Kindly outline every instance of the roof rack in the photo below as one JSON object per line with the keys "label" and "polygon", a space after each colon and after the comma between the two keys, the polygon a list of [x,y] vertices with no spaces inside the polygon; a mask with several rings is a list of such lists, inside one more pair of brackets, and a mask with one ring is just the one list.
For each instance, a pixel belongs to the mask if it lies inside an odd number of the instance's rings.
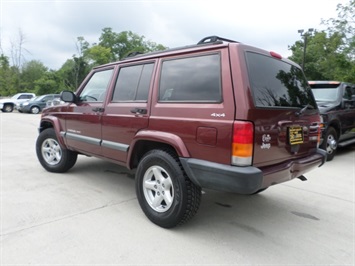
{"label": "roof rack", "polygon": [[[224,38],[217,36],[209,36],[204,38],[197,43],[197,45],[219,44],[221,44],[224,42],[226,42],[239,43],[236,41]],[[138,57],[143,56],[148,54],[150,55],[157,54],[163,52],[163,51],[156,51],[151,52],[147,53],[138,52],[136,51],[137,52],[132,52],[130,53],[125,57],[120,60],[123,60],[130,59],[133,57]],[[195,45],[189,45],[181,47],[172,48],[165,50],[164,51],[176,51],[188,48],[195,47],[196,47],[196,43]]]}
{"label": "roof rack", "polygon": [[238,42],[233,40],[228,39],[213,35],[214,36],[209,36],[204,38],[197,43],[197,45],[203,44],[214,43],[222,43],[223,41],[227,42],[231,42],[236,43]]}
{"label": "roof rack", "polygon": [[132,57],[143,54],[145,53],[139,51],[136,51],[128,53],[129,54],[125,57],[127,58],[128,57]]}

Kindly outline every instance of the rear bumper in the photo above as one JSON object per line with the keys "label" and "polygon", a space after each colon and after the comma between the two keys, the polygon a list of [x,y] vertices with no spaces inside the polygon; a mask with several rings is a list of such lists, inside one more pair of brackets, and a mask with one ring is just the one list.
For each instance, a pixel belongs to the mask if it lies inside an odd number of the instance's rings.
{"label": "rear bumper", "polygon": [[316,154],[298,159],[267,167],[259,168],[251,166],[245,167],[240,167],[215,163],[198,159],[188,158],[179,158],[190,180],[200,187],[241,194],[251,194],[261,189],[273,185],[291,180],[300,176],[324,164],[326,160],[326,152],[320,149],[318,149]]}

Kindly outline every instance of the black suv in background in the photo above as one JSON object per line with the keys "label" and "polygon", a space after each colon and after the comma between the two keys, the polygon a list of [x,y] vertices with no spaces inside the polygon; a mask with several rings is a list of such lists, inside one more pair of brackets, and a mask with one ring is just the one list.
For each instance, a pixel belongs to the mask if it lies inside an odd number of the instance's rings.
{"label": "black suv in background", "polygon": [[337,147],[341,147],[355,143],[355,84],[345,83],[347,82],[331,81],[308,81],[311,87],[319,109],[323,118],[324,126],[322,137],[323,139],[320,147],[327,151],[327,161],[333,160]]}

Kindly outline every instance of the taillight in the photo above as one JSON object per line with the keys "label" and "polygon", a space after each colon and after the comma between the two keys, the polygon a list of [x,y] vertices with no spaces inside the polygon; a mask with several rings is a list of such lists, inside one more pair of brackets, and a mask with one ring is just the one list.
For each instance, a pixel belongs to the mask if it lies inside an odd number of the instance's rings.
{"label": "taillight", "polygon": [[254,125],[250,122],[239,121],[235,121],[233,127],[233,132],[232,153],[231,160],[233,165],[242,166],[247,166],[252,164],[253,145],[254,141]]}
{"label": "taillight", "polygon": [[324,126],[324,120],[322,116],[319,117],[321,118],[320,121],[318,129],[317,142],[317,147],[319,147],[321,140],[322,133],[325,127]]}

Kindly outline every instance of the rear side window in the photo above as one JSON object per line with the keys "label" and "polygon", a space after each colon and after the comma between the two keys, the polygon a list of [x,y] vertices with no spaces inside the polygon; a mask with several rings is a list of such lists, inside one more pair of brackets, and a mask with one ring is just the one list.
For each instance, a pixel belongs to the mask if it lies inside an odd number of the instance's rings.
{"label": "rear side window", "polygon": [[151,64],[146,64],[124,67],[120,69],[113,97],[113,102],[132,101],[147,101],[152,74],[153,68],[153,63],[149,63]]}
{"label": "rear side window", "polygon": [[317,108],[316,104],[309,86],[301,70],[295,66],[277,59],[267,56],[251,52],[247,52],[246,55],[249,78],[255,105],[258,107],[303,107],[307,105]]}
{"label": "rear side window", "polygon": [[159,100],[161,102],[221,102],[222,97],[221,94],[221,79],[220,54],[214,54],[210,55],[207,55],[163,61],[160,81]]}

